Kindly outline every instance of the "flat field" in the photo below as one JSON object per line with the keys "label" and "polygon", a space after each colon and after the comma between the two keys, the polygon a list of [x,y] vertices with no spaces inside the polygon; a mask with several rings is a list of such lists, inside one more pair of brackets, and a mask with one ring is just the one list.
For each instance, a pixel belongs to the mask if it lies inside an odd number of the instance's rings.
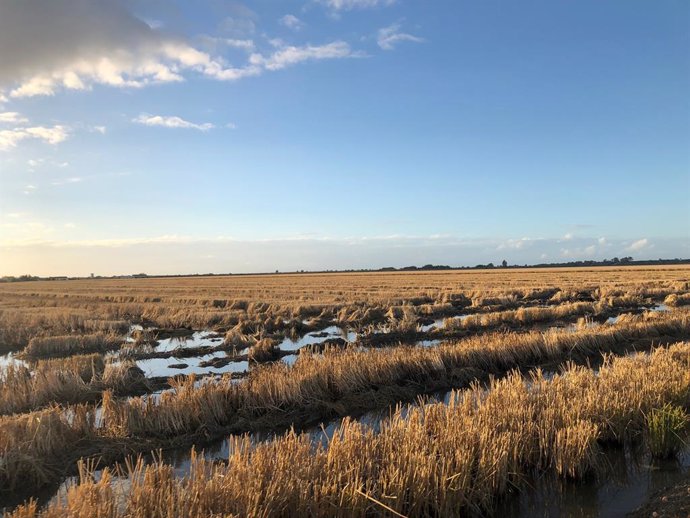
{"label": "flat field", "polygon": [[[670,477],[687,476],[687,414],[690,399],[690,266],[618,267],[261,275],[23,282],[0,284],[0,508],[9,516],[422,516],[527,515],[546,509],[553,514],[573,512],[559,495],[596,490],[606,507],[616,451],[635,462],[675,462]],[[643,498],[654,488],[633,486],[653,471],[636,478],[625,466],[623,477]]]}

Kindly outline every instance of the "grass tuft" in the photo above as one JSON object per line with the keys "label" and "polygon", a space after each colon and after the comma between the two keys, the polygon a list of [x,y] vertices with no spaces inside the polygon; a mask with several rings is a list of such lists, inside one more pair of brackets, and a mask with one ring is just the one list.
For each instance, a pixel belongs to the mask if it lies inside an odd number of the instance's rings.
{"label": "grass tuft", "polygon": [[675,457],[685,446],[683,435],[688,423],[688,413],[681,407],[667,403],[663,407],[652,409],[647,416],[647,439],[649,448],[653,457],[659,459],[667,459]]}

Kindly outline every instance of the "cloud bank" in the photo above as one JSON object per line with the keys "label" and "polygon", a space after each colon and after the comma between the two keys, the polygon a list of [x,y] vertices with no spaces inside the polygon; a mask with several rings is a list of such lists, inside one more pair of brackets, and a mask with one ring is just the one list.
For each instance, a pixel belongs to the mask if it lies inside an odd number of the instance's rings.
{"label": "cloud bank", "polygon": [[[183,37],[165,32],[144,22],[129,12],[122,1],[76,0],[9,0],[0,4],[0,98],[16,98],[55,94],[58,90],[88,90],[97,85],[116,87],[138,88],[151,84],[183,81],[188,73],[195,73],[217,80],[232,81],[308,61],[352,57],[357,55],[346,42],[337,41],[319,45],[293,46],[282,45],[267,54],[254,52],[254,41],[223,38],[224,45],[251,51],[247,61],[236,66],[229,64],[222,55],[212,55],[193,46]],[[289,19],[287,23],[295,24],[295,20]]]}
{"label": "cloud bank", "polygon": [[[242,240],[225,237],[202,239],[185,236],[169,235],[147,238],[51,241],[49,237],[59,229],[43,225],[35,229],[36,239],[6,240],[0,243],[0,252],[5,260],[0,275],[18,275],[28,273],[39,275],[87,275],[92,272],[105,275],[144,272],[153,274],[208,273],[311,270],[380,268],[388,266],[401,267],[409,265],[440,264],[455,266],[470,266],[492,262],[498,265],[504,258],[510,264],[529,264],[632,256],[636,259],[690,257],[690,244],[681,238],[621,240],[573,237],[569,240],[524,238],[514,239],[462,239],[451,236],[390,236],[366,238],[320,238],[301,236],[280,239]],[[25,225],[37,223],[16,218],[0,226],[0,234],[12,234],[8,225],[16,227],[17,235],[26,235]],[[629,247],[642,240],[646,240],[645,247],[632,254],[627,251]],[[48,264],[44,259],[48,256],[52,258]]]}

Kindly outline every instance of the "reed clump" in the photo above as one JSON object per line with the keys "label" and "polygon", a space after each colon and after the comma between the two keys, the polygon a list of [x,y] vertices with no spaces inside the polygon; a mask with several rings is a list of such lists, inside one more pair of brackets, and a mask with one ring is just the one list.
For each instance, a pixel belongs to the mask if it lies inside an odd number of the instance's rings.
{"label": "reed clump", "polygon": [[144,372],[133,360],[124,360],[117,363],[110,363],[106,365],[101,378],[93,385],[101,390],[107,389],[112,390],[118,394],[134,394],[148,391],[149,385]]}
{"label": "reed clump", "polygon": [[249,360],[253,362],[264,362],[274,360],[279,352],[279,350],[275,341],[269,338],[264,338],[255,343],[249,350],[248,355]]}
{"label": "reed clump", "polygon": [[117,348],[122,344],[122,339],[117,335],[101,333],[84,335],[73,335],[32,338],[28,345],[22,352],[21,356],[28,358],[62,357],[97,352],[106,352]]}
{"label": "reed clump", "polygon": [[40,360],[32,365],[12,364],[0,370],[0,416],[36,410],[54,403],[69,404],[100,400],[102,390],[109,389],[123,395],[141,393],[149,390],[149,385],[143,371],[132,361],[127,360],[116,364],[110,363],[106,365],[101,355],[93,354],[60,359]]}
{"label": "reed clump", "polygon": [[595,304],[586,302],[576,302],[574,303],[565,303],[557,306],[541,307],[522,307],[515,310],[500,311],[467,315],[462,318],[448,318],[444,320],[445,327],[450,330],[471,330],[508,325],[517,326],[552,321],[597,313],[597,308]]}
{"label": "reed clump", "polygon": [[83,402],[98,396],[100,391],[89,384],[93,379],[99,377],[103,371],[104,365],[102,359],[90,356],[71,358],[65,361],[58,362],[50,361],[38,362],[34,371],[26,365],[16,364],[11,364],[0,370],[0,415],[4,415],[25,412],[43,407],[52,402],[75,403]]}
{"label": "reed clump", "polygon": [[64,358],[59,358],[43,359],[33,362],[31,365],[34,371],[38,373],[61,372],[70,372],[75,374],[87,383],[101,374],[105,367],[104,355],[97,353],[82,355],[76,355]]}
{"label": "reed clump", "polygon": [[676,307],[682,306],[690,304],[690,293],[675,294],[675,293],[667,296],[664,300],[664,302],[667,306]]}
{"label": "reed clump", "polygon": [[660,459],[666,459],[674,457],[682,450],[685,445],[683,437],[690,419],[687,413],[683,407],[667,403],[660,408],[655,408],[650,411],[647,416],[647,440],[650,451],[653,457]]}
{"label": "reed clump", "polygon": [[70,407],[69,413],[62,408],[56,407],[17,416],[0,417],[0,486],[3,490],[12,492],[21,487],[38,487],[54,480],[66,462],[70,461],[77,443],[93,437],[95,418],[95,412],[92,407],[77,405]]}

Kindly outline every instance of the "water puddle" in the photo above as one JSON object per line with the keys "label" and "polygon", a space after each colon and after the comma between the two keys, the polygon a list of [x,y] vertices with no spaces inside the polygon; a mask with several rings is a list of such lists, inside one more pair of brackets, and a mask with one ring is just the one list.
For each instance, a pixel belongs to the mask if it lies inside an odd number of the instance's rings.
{"label": "water puddle", "polygon": [[431,323],[419,326],[418,327],[418,331],[424,333],[434,330],[438,330],[442,329],[446,327],[446,320],[452,320],[463,321],[473,315],[470,314],[463,314],[450,317],[436,319]]}
{"label": "water puddle", "polygon": [[441,343],[441,339],[433,339],[429,340],[421,340],[417,342],[416,343],[417,346],[426,347],[433,347],[437,346]]}
{"label": "water puddle", "polygon": [[282,357],[281,360],[283,362],[290,366],[294,365],[298,358],[298,354],[291,354]]}
{"label": "water puddle", "polygon": [[11,365],[18,367],[21,366],[29,368],[30,367],[27,362],[16,358],[16,353],[11,352],[4,355],[0,355],[0,371],[5,369]]}
{"label": "water puddle", "polygon": [[218,352],[197,357],[183,358],[167,357],[169,358],[154,358],[137,361],[137,365],[143,370],[147,377],[168,377],[181,374],[186,375],[195,374],[199,375],[231,373],[243,373],[248,371],[248,361],[231,361],[225,365],[216,367],[211,365],[205,366],[199,364],[207,362],[217,359],[224,359],[228,357],[225,352]]}
{"label": "water puddle", "polygon": [[197,331],[188,336],[173,337],[159,340],[157,345],[152,349],[156,352],[173,352],[180,349],[189,349],[198,348],[204,346],[215,346],[224,340],[217,336],[211,331]]}
{"label": "water puddle", "polygon": [[521,493],[503,503],[497,511],[498,516],[530,517],[535,516],[557,516],[567,518],[615,518],[624,516],[638,508],[654,493],[684,480],[690,473],[690,450],[686,450],[678,459],[667,461],[652,461],[647,454],[633,454],[620,449],[611,449],[606,451],[603,459],[607,466],[605,473],[599,478],[575,484],[543,479],[532,479],[528,481],[532,489]]}
{"label": "water puddle", "polygon": [[302,337],[296,339],[286,338],[279,344],[279,349],[283,351],[296,351],[306,346],[310,345],[319,344],[329,340],[342,339],[349,343],[355,342],[358,335],[356,332],[342,328],[338,326],[333,325],[320,330],[312,332]]}

